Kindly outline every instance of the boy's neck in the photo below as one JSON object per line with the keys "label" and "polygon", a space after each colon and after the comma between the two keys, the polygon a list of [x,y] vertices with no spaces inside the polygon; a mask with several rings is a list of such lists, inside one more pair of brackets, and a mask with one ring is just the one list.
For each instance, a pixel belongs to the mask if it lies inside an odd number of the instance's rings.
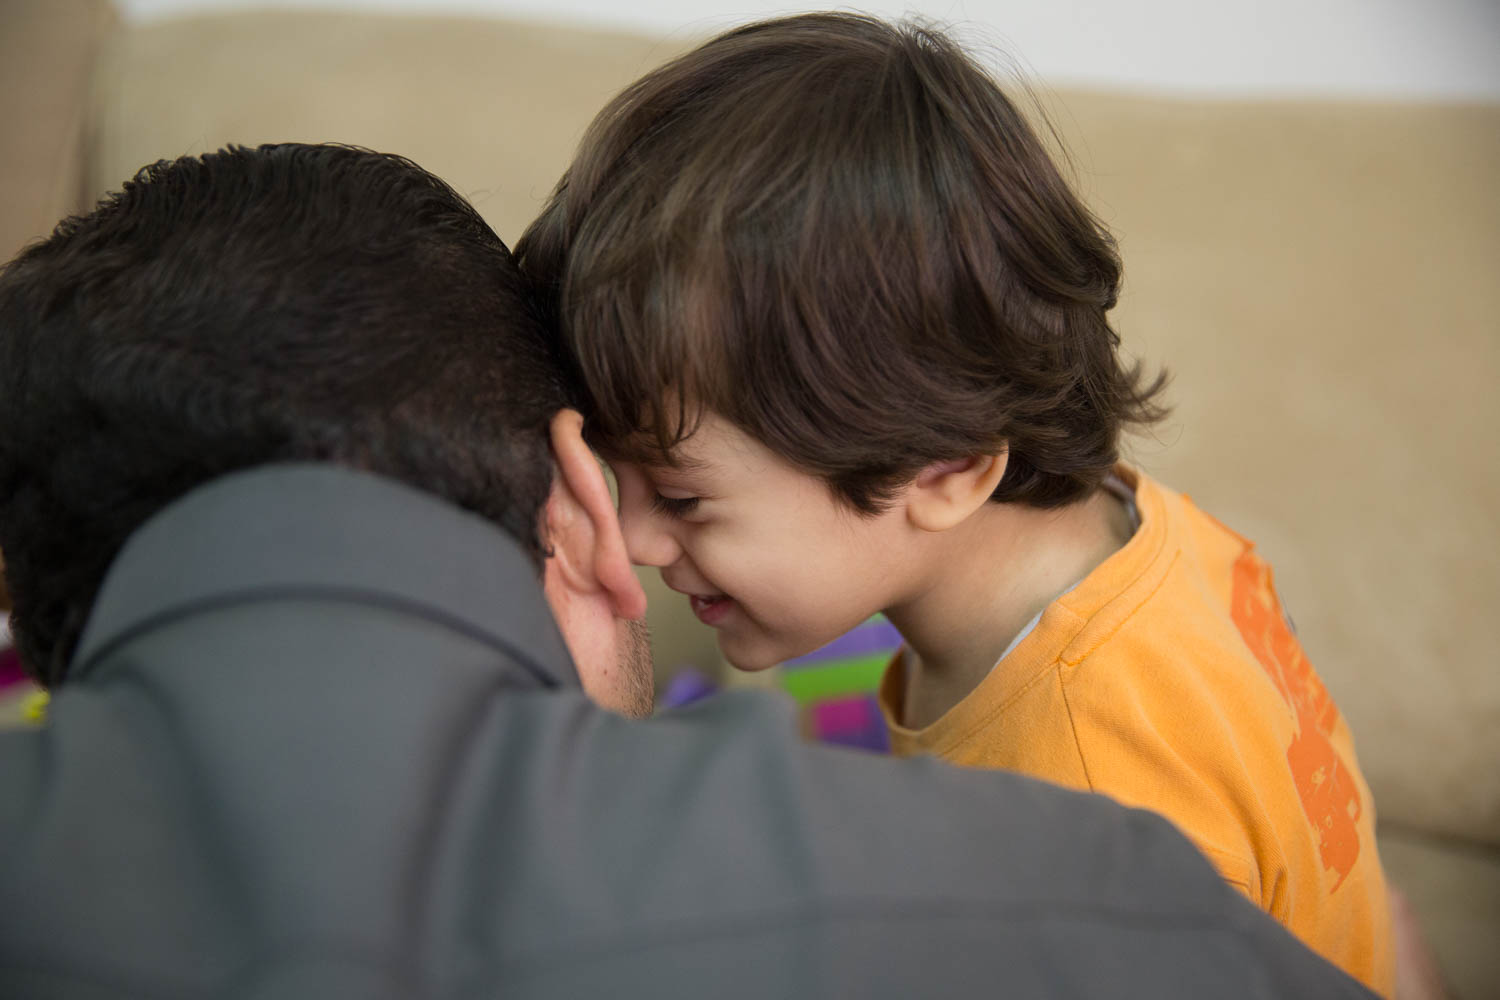
{"label": "boy's neck", "polygon": [[1125,506],[1107,490],[1099,490],[1085,500],[1060,509],[1042,510],[1015,504],[989,504],[937,540],[925,579],[904,602],[886,612],[908,643],[901,724],[914,730],[931,724],[971,692],[984,679],[1013,640],[1046,606],[1080,581],[1129,540],[1134,529]]}

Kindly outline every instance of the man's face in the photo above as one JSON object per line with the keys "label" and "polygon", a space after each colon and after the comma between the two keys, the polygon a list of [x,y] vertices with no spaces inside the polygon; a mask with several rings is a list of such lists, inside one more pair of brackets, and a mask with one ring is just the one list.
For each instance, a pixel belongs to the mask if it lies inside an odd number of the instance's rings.
{"label": "man's face", "polygon": [[619,486],[620,524],[633,562],[659,567],[666,586],[687,596],[697,617],[717,630],[720,647],[727,659],[740,669],[761,669],[816,649],[888,607],[911,581],[901,567],[911,542],[899,510],[865,517],[839,503],[822,480],[796,468],[717,415],[707,414],[693,435],[678,447],[679,467],[612,462]]}
{"label": "man's face", "polygon": [[586,608],[580,613],[576,611],[558,616],[558,623],[575,664],[584,691],[597,705],[630,718],[650,717],[654,707],[654,683],[653,660],[648,628],[644,622],[614,617],[606,609]]}
{"label": "man's face", "polygon": [[618,655],[616,659],[618,675],[606,695],[587,692],[602,704],[601,697],[606,698],[613,710],[632,718],[646,718],[654,710],[654,679],[653,656],[648,627],[644,621],[616,619]]}

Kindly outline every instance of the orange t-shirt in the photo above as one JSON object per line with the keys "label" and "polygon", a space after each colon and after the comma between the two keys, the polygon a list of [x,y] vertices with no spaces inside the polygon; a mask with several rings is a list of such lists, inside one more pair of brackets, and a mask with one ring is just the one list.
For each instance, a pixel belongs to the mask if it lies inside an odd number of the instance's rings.
{"label": "orange t-shirt", "polygon": [[1267,567],[1250,543],[1196,508],[1188,499],[1127,468],[1118,472],[1133,488],[1141,525],[1129,542],[1043,612],[1034,629],[1016,644],[969,695],[921,731],[902,727],[903,651],[887,669],[879,694],[897,754],[930,753],[958,764],[1014,770],[1160,812],[1180,827],[1230,882],[1315,950],[1378,992],[1390,995],[1394,979],[1392,935],[1385,881],[1375,846],[1373,802],[1356,760],[1351,733],[1286,622]]}

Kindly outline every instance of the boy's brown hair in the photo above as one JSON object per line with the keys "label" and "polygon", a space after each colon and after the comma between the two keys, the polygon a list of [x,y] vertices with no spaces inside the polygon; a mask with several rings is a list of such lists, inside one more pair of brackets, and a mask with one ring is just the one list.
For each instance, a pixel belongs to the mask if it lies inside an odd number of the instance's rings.
{"label": "boy's brown hair", "polygon": [[1106,313],[1117,301],[1121,265],[1111,236],[1072,193],[1020,111],[956,44],[934,28],[843,13],[818,13],[766,21],[729,31],[642,78],[597,116],[547,207],[517,245],[518,259],[559,321],[591,395],[593,427],[602,448],[625,457],[665,461],[705,410],[718,413],[789,461],[821,477],[854,509],[871,514],[928,463],[1009,449],[1009,465],[993,499],[1051,508],[1088,496],[1116,460],[1121,425],[1155,421],[1163,375],[1147,383],[1139,365],[1122,368]]}

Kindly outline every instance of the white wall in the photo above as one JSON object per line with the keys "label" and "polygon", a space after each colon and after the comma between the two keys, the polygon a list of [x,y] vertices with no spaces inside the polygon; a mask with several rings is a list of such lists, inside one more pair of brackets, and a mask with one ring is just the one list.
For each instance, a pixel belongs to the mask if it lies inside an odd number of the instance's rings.
{"label": "white wall", "polygon": [[[962,38],[1010,52],[1048,85],[1073,82],[1134,89],[1237,95],[1359,95],[1372,97],[1500,99],[1500,0],[1132,0],[911,0],[905,3],[868,0],[858,7],[890,17],[909,11],[959,25]],[[273,6],[502,14],[541,20],[585,22],[661,34],[682,32],[704,34],[733,23],[803,8],[713,0],[204,0],[116,0],[130,18],[147,19],[198,11]]]}

